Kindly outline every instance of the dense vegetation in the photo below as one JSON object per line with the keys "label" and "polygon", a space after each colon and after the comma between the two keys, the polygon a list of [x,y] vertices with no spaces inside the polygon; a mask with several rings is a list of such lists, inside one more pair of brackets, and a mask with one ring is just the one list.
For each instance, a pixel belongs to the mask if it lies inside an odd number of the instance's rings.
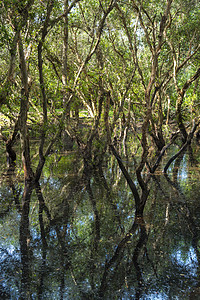
{"label": "dense vegetation", "polygon": [[[133,1],[86,1],[82,0],[44,1],[6,1],[1,1],[1,58],[1,91],[0,96],[1,118],[1,136],[5,143],[8,159],[11,164],[17,158],[12,146],[18,141],[17,137],[20,133],[20,139],[25,182],[38,182],[47,156],[49,155],[55,142],[60,139],[64,132],[67,143],[75,143],[82,156],[86,168],[92,168],[102,163],[106,152],[110,148],[118,161],[134,195],[138,213],[142,213],[142,208],[148,196],[148,190],[143,173],[145,167],[151,173],[155,172],[165,151],[177,137],[181,135],[180,151],[169,161],[164,170],[166,172],[171,162],[190,144],[199,123],[199,49],[200,23],[199,16],[200,8],[199,1]],[[129,139],[140,141],[141,159],[136,168],[137,179],[142,192],[141,196],[119,157],[123,148],[126,155],[126,139],[130,131]],[[30,157],[29,133],[37,131],[40,133],[39,158],[38,164],[34,171]],[[173,135],[169,126],[173,120]]]}
{"label": "dense vegetation", "polygon": [[[16,160],[22,164],[24,180],[23,193],[17,191],[10,178],[9,184],[12,191],[17,210],[21,217],[19,234],[22,269],[21,284],[24,295],[23,299],[27,299],[30,274],[29,264],[31,257],[29,218],[31,194],[38,199],[39,223],[44,261],[46,256],[48,224],[52,223],[52,217],[46,204],[40,187],[41,177],[45,164],[49,163],[52,155],[64,150],[75,150],[83,164],[81,180],[77,180],[74,184],[77,193],[81,190],[84,181],[94,213],[95,225],[94,250],[100,239],[99,213],[91,189],[91,175],[104,164],[108,157],[113,157],[118,163],[120,169],[134,196],[135,215],[140,219],[150,192],[149,179],[157,170],[167,173],[169,166],[179,157],[188,149],[192,164],[197,162],[191,144],[194,137],[200,138],[198,128],[200,121],[199,81],[200,75],[200,3],[196,0],[154,0],[150,1],[134,0],[125,1],[119,0],[48,0],[44,1],[36,0],[19,1],[13,0],[1,0],[0,5],[0,110],[1,140],[4,144],[9,172],[14,169]],[[131,228],[127,229],[128,235],[121,239],[112,257],[105,264],[99,292],[100,297],[106,289],[108,272],[120,255],[124,246],[130,242],[130,238],[140,225],[141,236],[134,253],[137,260],[141,246],[147,242],[147,236],[143,224],[134,223]],[[134,166],[131,177],[125,162],[128,157],[133,159]],[[65,254],[64,244],[61,231],[57,230],[62,250]],[[167,150],[171,157],[160,164]],[[176,143],[176,153],[170,152],[171,146]],[[182,205],[185,216],[187,216],[187,207]],[[44,224],[43,211],[46,215],[46,225]],[[103,197],[111,198],[108,191]],[[79,178],[79,166],[75,166]],[[30,153],[34,146],[34,156]],[[125,209],[129,211],[129,203]]]}

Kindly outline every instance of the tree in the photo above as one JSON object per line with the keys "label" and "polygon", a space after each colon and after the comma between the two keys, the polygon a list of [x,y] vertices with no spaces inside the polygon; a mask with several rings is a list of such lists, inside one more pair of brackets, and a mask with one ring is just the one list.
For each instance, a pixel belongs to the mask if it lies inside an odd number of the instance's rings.
{"label": "tree", "polygon": [[[1,32],[1,41],[5,41],[1,58],[4,64],[9,61],[9,67],[2,72],[3,83],[1,87],[0,104],[2,113],[13,124],[9,136],[2,131],[2,137],[5,143],[9,162],[13,163],[17,157],[13,146],[20,132],[23,168],[25,181],[39,182],[46,159],[51,152],[56,141],[61,138],[63,129],[76,146],[84,161],[86,170],[101,166],[110,148],[119,163],[136,199],[138,211],[141,215],[149,193],[148,186],[149,176],[144,175],[145,167],[149,173],[154,173],[166,151],[178,135],[182,133],[182,142],[180,146],[180,153],[189,145],[199,122],[198,117],[193,128],[188,108],[186,117],[189,122],[190,132],[184,122],[185,105],[187,98],[195,99],[199,92],[198,84],[199,75],[198,56],[199,52],[198,25],[198,2],[188,1],[194,5],[186,5],[181,1],[162,0],[149,3],[132,0],[128,3],[117,1],[66,1],[49,0],[45,3],[31,0],[26,2],[2,1]],[[139,188],[135,186],[120,158],[124,155],[128,156],[130,151],[126,146],[126,142],[129,137],[140,143],[141,159],[137,165],[136,172]],[[30,153],[29,131],[34,129],[39,127],[40,143],[38,147],[39,159],[34,169]],[[168,112],[168,123],[171,114],[175,113],[177,122],[172,140],[168,134],[169,130],[164,124],[166,108]],[[88,118],[82,118],[85,113]]]}

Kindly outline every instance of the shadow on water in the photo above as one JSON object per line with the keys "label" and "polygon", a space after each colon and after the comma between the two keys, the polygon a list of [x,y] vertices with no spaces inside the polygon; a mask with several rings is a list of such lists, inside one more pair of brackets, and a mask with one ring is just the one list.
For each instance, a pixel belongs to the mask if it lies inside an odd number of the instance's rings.
{"label": "shadow on water", "polygon": [[1,201],[0,228],[1,232],[0,299],[176,299],[198,299],[200,292],[199,261],[200,257],[199,248],[200,211],[199,196],[199,172],[197,167],[189,165],[184,153],[181,160],[175,163],[170,176],[162,174],[151,176],[149,197],[144,210],[144,215],[140,217],[135,217],[135,203],[131,192],[125,180],[117,166],[117,162],[113,160],[108,161],[106,167],[92,172],[84,172],[82,163],[73,152],[69,155],[58,158],[52,155],[46,165],[40,184],[22,183],[17,176],[17,166],[7,169],[0,185]]}

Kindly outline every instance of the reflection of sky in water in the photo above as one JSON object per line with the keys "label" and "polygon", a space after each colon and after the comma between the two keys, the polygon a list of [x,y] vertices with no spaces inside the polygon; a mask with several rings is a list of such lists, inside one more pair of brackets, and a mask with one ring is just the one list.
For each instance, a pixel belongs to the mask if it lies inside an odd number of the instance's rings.
{"label": "reflection of sky in water", "polygon": [[61,188],[62,185],[59,179],[58,178],[50,177],[44,177],[43,179],[43,183],[44,185],[48,184],[53,187],[53,188],[57,190]]}
{"label": "reflection of sky in water", "polygon": [[183,180],[187,178],[188,177],[188,173],[187,162],[186,155],[184,155],[181,165],[181,168],[180,168],[178,173],[179,175],[180,180]]}
{"label": "reflection of sky in water", "polygon": [[1,250],[0,248],[1,257],[0,259],[2,260],[8,256],[6,255],[11,255],[15,254],[16,256],[16,247],[12,245],[7,245],[3,243],[2,242],[0,246]]}
{"label": "reflection of sky in water", "polygon": [[[180,166],[178,170],[178,174],[179,180],[185,180],[188,176],[188,172],[189,170],[187,164],[187,155],[184,155],[184,156],[181,162]],[[169,173],[172,173],[174,169],[175,165],[175,161],[176,162],[175,160],[170,166],[168,170]]]}
{"label": "reflection of sky in water", "polygon": [[[198,262],[194,247],[187,248],[189,242],[185,245],[184,241],[182,241],[183,248],[176,248],[173,254],[166,253],[169,258],[169,263],[170,269],[165,268],[163,277],[157,279],[163,284],[162,291],[154,285],[153,289],[149,288],[146,295],[140,298],[141,300],[152,299],[158,300],[161,299],[170,299],[163,291],[163,290],[168,291],[168,276],[174,286],[181,276],[180,280],[184,281],[184,276],[196,278],[197,274]],[[80,206],[80,211],[78,208],[75,213],[76,213],[73,223],[69,223],[67,227],[67,232],[68,236],[65,237],[66,246],[72,245],[73,248],[80,239],[83,239],[83,247],[87,241],[86,236],[90,237],[93,229],[93,222],[95,221],[95,217],[91,203],[87,203],[88,197],[84,195],[83,200],[87,204],[87,208]],[[2,248],[0,260],[2,262],[11,256],[14,258],[20,259],[19,243],[15,241],[18,236],[18,230],[19,224],[16,226],[20,221],[20,214],[16,212],[9,222],[9,230],[14,233],[14,239],[10,238],[9,231],[4,234],[7,235],[4,242],[3,235],[1,239],[1,248]],[[120,200],[115,202],[117,213],[122,217],[123,225],[128,226],[128,224],[134,221],[134,212],[132,209],[127,213],[126,208],[127,210],[126,202],[134,206],[134,199],[130,190],[127,190],[127,186],[120,186],[121,189],[114,191]],[[36,217],[38,212],[37,206],[34,204],[39,202],[35,197],[34,193],[30,202],[33,203],[34,210],[30,210],[35,213],[32,214],[30,220],[32,241],[34,246],[41,240],[41,235],[38,221]],[[42,186],[48,185],[50,188],[50,193],[53,189],[59,196],[64,183],[65,181],[65,175],[62,177],[43,177],[41,181]],[[187,155],[184,155],[184,157],[180,167],[178,170],[178,182],[184,183],[188,177],[189,173],[189,169],[187,163]],[[48,237],[50,245],[57,245],[57,233],[53,225],[48,233]],[[104,259],[108,260],[112,258],[113,252],[117,249],[114,245],[118,245],[117,242],[113,245],[112,251],[108,253],[105,251],[105,257],[99,260],[100,264]],[[38,258],[42,257],[42,253],[40,252],[39,246],[34,249],[34,256]],[[90,286],[86,278],[83,284],[83,289],[88,290]],[[124,292],[122,297],[119,299],[130,299],[130,293]],[[60,231],[66,230],[66,223],[62,226],[58,222]],[[64,213],[61,212],[60,218],[58,215],[58,221],[65,217]],[[174,164],[173,163],[168,172],[172,174]],[[55,196],[55,192],[49,195],[51,200],[49,205],[51,205],[52,195]],[[5,224],[3,222],[1,230],[4,233]],[[9,189],[6,196],[10,197],[11,192]],[[105,249],[111,249],[107,246],[108,242],[106,242]],[[173,277],[174,266],[177,267]],[[82,187],[81,192],[85,191],[85,187]],[[132,296],[134,297],[135,293],[134,287]],[[175,218],[172,222],[178,222]],[[138,232],[137,230],[134,235],[137,236]],[[173,299],[179,299],[175,295]],[[104,216],[101,220],[105,222]],[[153,284],[157,282],[152,279]],[[103,244],[104,240],[102,238],[101,243]],[[104,268],[104,263],[102,263],[102,268]],[[17,227],[16,232],[13,230]],[[136,180],[134,183],[138,185]],[[105,234],[105,238],[107,238],[107,234]],[[175,239],[175,247],[177,245]],[[166,265],[164,261],[162,265]],[[2,192],[2,197],[5,195]],[[100,210],[100,217],[102,212]],[[57,207],[55,211],[57,213]],[[56,214],[55,221],[57,216]]]}
{"label": "reflection of sky in water", "polygon": [[[166,300],[164,299],[168,300],[170,298],[163,292],[149,292],[150,293],[142,296],[141,294],[139,298],[137,298],[138,299],[143,300]],[[134,298],[135,296],[135,289],[133,293],[127,293],[125,292],[119,299],[125,300],[134,299],[136,299],[136,298]],[[177,298],[172,298],[175,299],[179,299]],[[117,299],[119,298],[115,298]]]}
{"label": "reflection of sky in water", "polygon": [[191,275],[196,275],[197,268],[198,266],[198,262],[195,251],[194,250],[191,246],[187,254],[187,255],[180,250],[179,250],[174,254],[172,256],[173,259],[181,266],[186,268],[188,270],[186,271],[190,271]]}
{"label": "reflection of sky in water", "polygon": [[146,299],[151,300],[161,300],[168,299],[168,296],[163,293],[156,293],[148,295],[148,298],[144,297],[146,298],[142,298],[142,300],[148,300]]}

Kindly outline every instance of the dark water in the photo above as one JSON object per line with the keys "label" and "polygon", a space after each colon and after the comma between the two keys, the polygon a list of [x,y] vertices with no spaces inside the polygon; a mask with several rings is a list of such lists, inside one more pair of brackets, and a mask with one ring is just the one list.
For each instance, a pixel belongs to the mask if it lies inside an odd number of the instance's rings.
{"label": "dark water", "polygon": [[[0,299],[200,299],[200,279],[199,274],[200,252],[200,174],[199,167],[190,165],[187,154],[185,154],[178,168],[170,168],[168,177],[159,172],[149,180],[150,194],[144,210],[144,218],[135,220],[135,206],[133,197],[113,157],[100,169],[92,173],[83,174],[83,165],[75,153],[71,152],[61,157],[57,154],[52,154],[47,161],[39,186],[30,188],[30,207],[22,206],[23,182],[23,175],[18,161],[14,174],[7,170],[3,155],[1,159],[2,171],[0,190],[1,207],[0,212]],[[134,166],[130,161],[129,173],[134,176]]]}

